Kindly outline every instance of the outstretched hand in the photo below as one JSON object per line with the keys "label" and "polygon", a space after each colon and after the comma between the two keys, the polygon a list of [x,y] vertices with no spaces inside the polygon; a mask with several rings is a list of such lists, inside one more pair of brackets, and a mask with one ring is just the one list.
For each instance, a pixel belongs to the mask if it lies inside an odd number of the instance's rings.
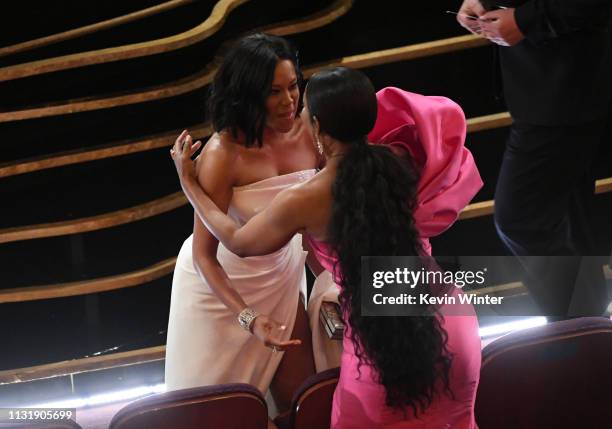
{"label": "outstretched hand", "polygon": [[263,342],[265,346],[271,348],[274,352],[279,351],[283,351],[288,348],[301,345],[301,340],[293,340],[281,341],[278,336],[286,329],[286,327],[273,319],[265,315],[258,315],[253,322],[252,329],[253,334]]}
{"label": "outstretched hand", "polygon": [[170,151],[174,164],[182,186],[190,179],[196,179],[195,162],[190,159],[201,146],[201,141],[192,142],[192,138],[186,129],[178,137]]}

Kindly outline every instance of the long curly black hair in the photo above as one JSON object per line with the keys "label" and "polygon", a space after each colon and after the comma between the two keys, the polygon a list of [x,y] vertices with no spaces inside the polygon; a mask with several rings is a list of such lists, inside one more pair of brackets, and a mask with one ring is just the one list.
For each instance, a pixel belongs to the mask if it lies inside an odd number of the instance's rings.
{"label": "long curly black hair", "polygon": [[437,317],[364,317],[360,316],[361,302],[361,256],[397,256],[421,255],[421,249],[413,215],[416,203],[417,175],[413,167],[393,154],[387,147],[367,144],[367,133],[374,127],[377,111],[375,91],[369,79],[358,71],[345,68],[333,68],[316,74],[310,78],[306,91],[306,100],[312,120],[316,117],[321,131],[348,145],[348,149],[338,166],[336,178],[332,188],[333,201],[332,212],[326,238],[335,253],[340,275],[335,281],[343,287],[338,300],[351,328],[351,338],[360,366],[367,363],[375,368],[380,382],[386,390],[386,405],[405,412],[410,408],[416,416],[431,404],[440,380],[446,393],[452,395],[449,385],[451,358],[446,347],[447,336]]}

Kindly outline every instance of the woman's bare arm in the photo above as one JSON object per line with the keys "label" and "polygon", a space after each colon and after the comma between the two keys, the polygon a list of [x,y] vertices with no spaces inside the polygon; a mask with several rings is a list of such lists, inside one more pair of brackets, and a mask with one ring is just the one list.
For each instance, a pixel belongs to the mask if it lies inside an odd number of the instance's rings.
{"label": "woman's bare arm", "polygon": [[294,235],[305,227],[306,208],[296,187],[285,190],[278,194],[264,210],[249,220],[244,226],[240,227],[217,206],[198,182],[190,156],[197,150],[197,146],[186,143],[184,149],[177,139],[172,156],[179,175],[184,192],[200,218],[208,230],[231,251],[237,255],[242,257],[268,254],[279,249],[287,243]]}
{"label": "woman's bare arm", "polygon": [[287,189],[278,194],[264,210],[252,218],[243,227],[238,227],[235,222],[224,213],[205,192],[203,188],[193,179],[186,179],[181,181],[183,189],[195,211],[209,231],[232,252],[241,257],[265,255],[278,250],[288,243],[295,234],[301,231],[304,227],[301,217],[302,211],[299,197],[294,189]]}
{"label": "woman's bare arm", "polygon": [[[214,293],[228,308],[233,314],[238,315],[247,306],[236,290],[232,286],[231,281],[218,261],[216,256],[219,242],[202,223],[199,217],[195,214],[194,222],[192,254],[195,268],[199,275],[204,278]],[[213,137],[198,160],[198,173],[196,179],[199,184],[222,210],[227,211],[232,195],[233,183],[232,166],[235,156],[229,151],[221,147],[220,142]]]}

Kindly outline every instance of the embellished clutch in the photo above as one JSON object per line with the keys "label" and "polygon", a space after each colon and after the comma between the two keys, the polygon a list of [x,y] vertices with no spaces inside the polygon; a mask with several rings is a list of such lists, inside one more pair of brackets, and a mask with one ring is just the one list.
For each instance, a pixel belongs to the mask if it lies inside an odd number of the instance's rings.
{"label": "embellished clutch", "polygon": [[330,339],[335,340],[342,340],[344,332],[345,326],[340,315],[340,308],[338,304],[334,302],[323,301],[321,304],[319,316],[320,316],[320,322]]}

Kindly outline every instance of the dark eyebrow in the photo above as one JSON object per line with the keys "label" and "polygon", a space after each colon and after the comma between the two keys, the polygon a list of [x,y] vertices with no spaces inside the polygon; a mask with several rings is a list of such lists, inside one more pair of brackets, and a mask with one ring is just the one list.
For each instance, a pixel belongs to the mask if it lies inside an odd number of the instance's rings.
{"label": "dark eyebrow", "polygon": [[[296,78],[290,82],[290,86],[291,86],[298,83],[298,79]],[[277,84],[272,84],[272,88],[278,87],[282,86]]]}

